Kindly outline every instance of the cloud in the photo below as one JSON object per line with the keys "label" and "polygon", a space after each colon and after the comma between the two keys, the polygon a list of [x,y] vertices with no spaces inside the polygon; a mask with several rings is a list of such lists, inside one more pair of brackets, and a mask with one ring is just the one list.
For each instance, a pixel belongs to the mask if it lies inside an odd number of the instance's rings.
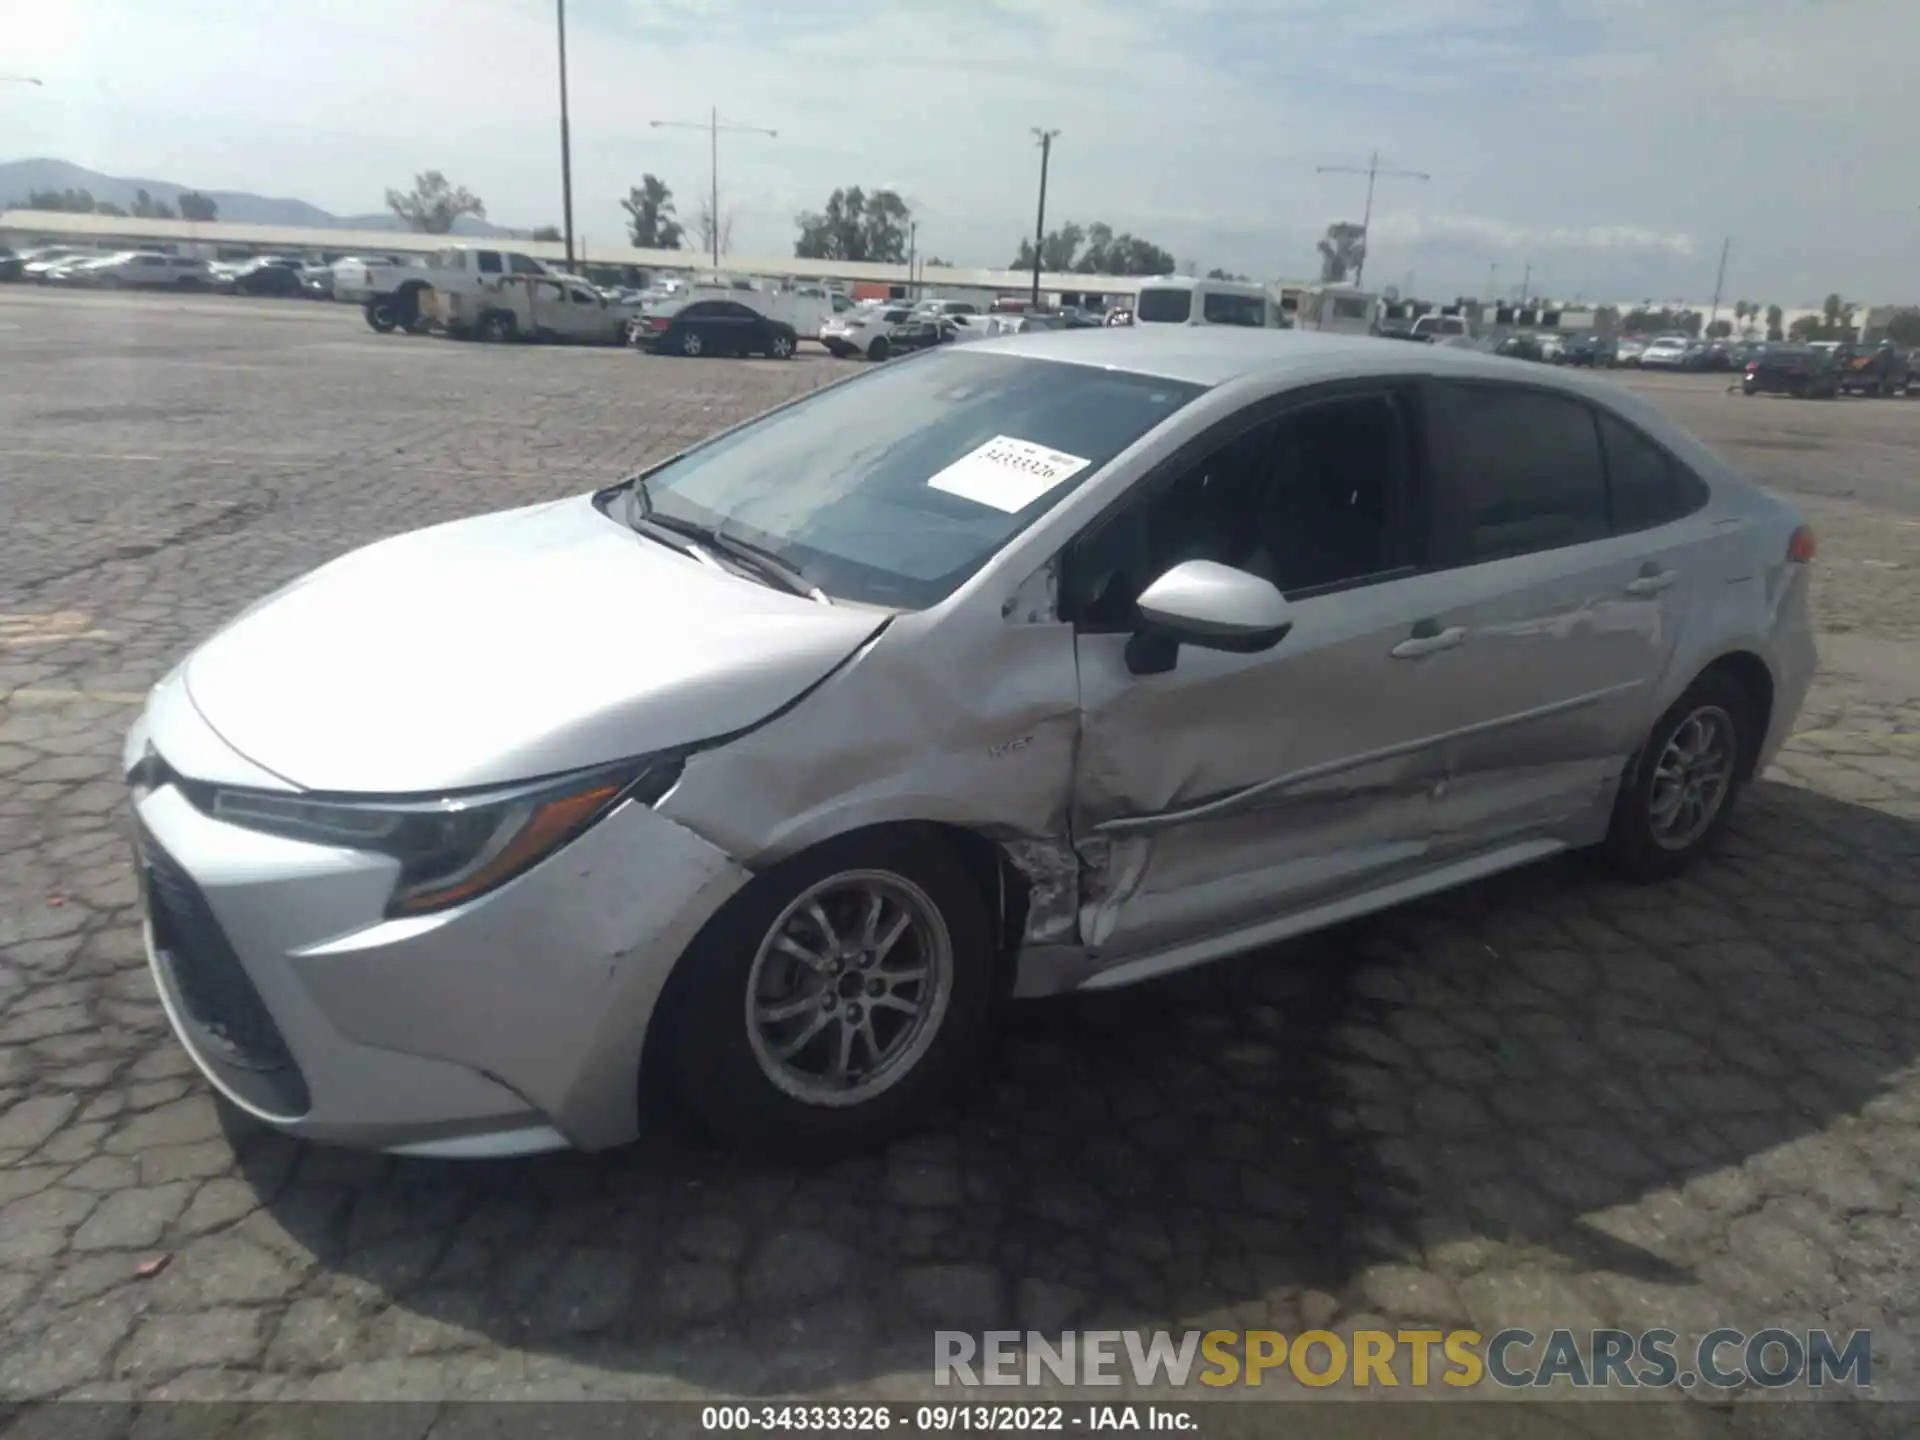
{"label": "cloud", "polygon": [[[817,207],[835,185],[895,183],[915,198],[923,247],[960,262],[1003,263],[1032,225],[1039,164],[1030,126],[1059,126],[1047,207],[1055,219],[1104,220],[1208,264],[1275,277],[1312,271],[1315,240],[1331,220],[1360,218],[1365,182],[1315,170],[1378,152],[1433,179],[1380,181],[1372,246],[1378,266],[1465,288],[1495,264],[1548,255],[1570,288],[1708,289],[1721,238],[1735,237],[1729,285],[1787,298],[1839,289],[1878,299],[1911,293],[1920,215],[1900,177],[1912,174],[1911,55],[1920,51],[1920,5],[1911,0],[1659,0],[1058,0],[931,0],[881,7],[864,0],[570,0],[576,226],[594,242],[622,234],[618,198],[648,170],[668,180],[689,214],[709,184],[708,136],[647,123],[722,115],[780,135],[722,135],[719,180],[741,252],[777,256],[790,250],[795,211]],[[555,224],[560,214],[553,11],[545,0],[335,0],[321,12],[283,0],[234,7],[223,0],[68,0],[27,8],[10,23],[8,68],[45,75],[47,88],[0,91],[0,132],[15,155],[52,154],[112,172],[303,197],[343,213],[377,208],[382,190],[429,166],[476,190],[504,224]]]}

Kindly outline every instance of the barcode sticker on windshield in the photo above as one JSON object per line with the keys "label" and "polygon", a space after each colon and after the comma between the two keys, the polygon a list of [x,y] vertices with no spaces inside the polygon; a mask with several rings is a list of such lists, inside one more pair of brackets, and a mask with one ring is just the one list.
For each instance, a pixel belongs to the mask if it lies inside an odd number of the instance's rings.
{"label": "barcode sticker on windshield", "polygon": [[935,474],[927,482],[930,487],[959,496],[1010,514],[1020,511],[1092,463],[1088,459],[1052,450],[1015,437],[997,436]]}

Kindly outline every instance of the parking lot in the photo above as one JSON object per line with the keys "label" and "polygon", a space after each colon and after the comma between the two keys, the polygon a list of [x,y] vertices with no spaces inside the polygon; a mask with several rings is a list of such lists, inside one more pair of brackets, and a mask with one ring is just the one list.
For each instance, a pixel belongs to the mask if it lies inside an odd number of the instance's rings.
{"label": "parking lot", "polygon": [[[1824,670],[1781,762],[1748,796],[1721,855],[1670,888],[1626,888],[1576,858],[1148,986],[1017,1010],[971,1103],[887,1154],[805,1171],[718,1155],[668,1127],[622,1153],[459,1165],[306,1148],[225,1122],[168,1030],[141,953],[117,749],[145,689],[215,625],[282,582],[361,543],[422,525],[584,490],[852,367],[810,352],[790,362],[656,359],[620,351],[485,346],[372,334],[351,307],[293,302],[0,292],[0,1395],[419,1398],[923,1393],[936,1329],[1476,1327],[1872,1327],[1879,1394],[1920,1395],[1920,474],[1920,400],[1797,402],[1730,395],[1724,375],[1629,378],[1760,479],[1798,497],[1816,527]],[[611,648],[645,616],[591,615]]]}

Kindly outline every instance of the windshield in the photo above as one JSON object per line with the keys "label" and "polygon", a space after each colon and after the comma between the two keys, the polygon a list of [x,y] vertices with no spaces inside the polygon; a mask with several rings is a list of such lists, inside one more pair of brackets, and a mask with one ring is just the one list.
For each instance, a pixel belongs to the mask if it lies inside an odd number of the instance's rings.
{"label": "windshield", "polygon": [[1165,287],[1161,288],[1143,288],[1139,294],[1134,314],[1137,322],[1144,323],[1186,324],[1189,320],[1192,312],[1192,292],[1184,288]]}
{"label": "windshield", "polygon": [[646,478],[651,501],[661,518],[714,527],[771,552],[832,598],[913,610],[940,602],[1014,537],[1129,445],[1201,393],[1201,386],[1080,365],[946,349],[889,365],[771,413],[657,470]]}

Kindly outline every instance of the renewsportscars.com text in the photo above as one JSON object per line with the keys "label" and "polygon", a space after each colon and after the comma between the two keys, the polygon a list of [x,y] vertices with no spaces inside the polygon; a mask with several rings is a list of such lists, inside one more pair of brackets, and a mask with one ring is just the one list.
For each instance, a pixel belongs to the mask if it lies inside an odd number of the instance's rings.
{"label": "renewsportscars.com text", "polygon": [[935,1386],[1166,1386],[1251,1387],[1288,1378],[1306,1386],[1465,1387],[1690,1388],[1703,1385],[1717,1389],[1849,1386],[1860,1391],[1872,1388],[1872,1332],[1857,1329],[1837,1340],[1825,1330],[1764,1329],[1750,1332],[1724,1327],[1689,1342],[1667,1329],[1586,1331],[1505,1329],[1488,1336],[1469,1329],[1358,1330],[1346,1336],[1330,1331],[1068,1331],[1050,1335],[1037,1331],[935,1332]]}

